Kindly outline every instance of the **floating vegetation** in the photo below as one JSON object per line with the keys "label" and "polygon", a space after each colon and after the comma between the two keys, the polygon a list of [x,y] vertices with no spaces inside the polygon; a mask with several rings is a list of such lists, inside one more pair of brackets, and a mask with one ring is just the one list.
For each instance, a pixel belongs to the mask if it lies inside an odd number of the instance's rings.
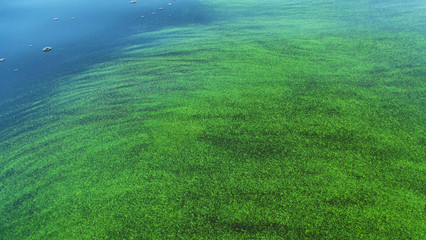
{"label": "floating vegetation", "polygon": [[223,15],[208,24],[168,27],[131,36],[127,39],[132,45],[118,47],[114,60],[93,65],[84,71],[60,78],[47,94],[2,116],[9,125],[0,129],[0,238],[9,239],[336,239],[423,239],[425,232],[425,152],[424,143],[425,55],[424,1],[374,1],[283,1],[231,1],[213,0],[208,4]]}

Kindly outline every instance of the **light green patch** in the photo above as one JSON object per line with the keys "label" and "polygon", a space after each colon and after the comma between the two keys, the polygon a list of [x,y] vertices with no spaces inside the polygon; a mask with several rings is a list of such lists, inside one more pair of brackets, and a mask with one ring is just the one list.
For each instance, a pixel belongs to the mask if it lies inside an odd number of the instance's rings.
{"label": "light green patch", "polygon": [[208,3],[221,14],[216,21],[203,25],[168,28],[131,36],[129,40],[157,39],[146,43],[123,47],[115,61],[95,65],[85,72],[61,78],[51,95],[23,108],[23,121],[0,132],[5,136],[0,144],[0,235],[3,239],[250,239],[421,239],[425,237],[425,153],[424,148],[425,52],[424,3],[420,1],[259,1],[215,1]]}

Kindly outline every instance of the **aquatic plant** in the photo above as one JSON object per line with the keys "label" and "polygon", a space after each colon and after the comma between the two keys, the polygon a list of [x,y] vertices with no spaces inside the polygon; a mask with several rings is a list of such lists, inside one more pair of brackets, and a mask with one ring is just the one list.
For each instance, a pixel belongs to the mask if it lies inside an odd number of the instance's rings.
{"label": "aquatic plant", "polygon": [[421,239],[424,235],[425,180],[424,121],[425,30],[418,25],[424,14],[418,8],[423,1],[402,2],[340,1],[267,1],[215,1],[209,3],[213,9],[219,8],[223,18],[204,25],[176,26],[130,36],[127,47],[118,47],[115,60],[94,65],[84,72],[62,77],[38,100],[9,113],[6,117],[15,123],[1,130],[0,238],[7,239],[108,239],[222,238],[227,239],[283,238],[294,239]]}

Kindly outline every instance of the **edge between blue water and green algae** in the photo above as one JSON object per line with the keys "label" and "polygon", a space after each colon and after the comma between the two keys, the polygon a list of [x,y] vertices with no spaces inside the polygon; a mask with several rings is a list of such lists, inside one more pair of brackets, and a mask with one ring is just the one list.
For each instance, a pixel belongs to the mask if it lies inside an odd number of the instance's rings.
{"label": "edge between blue water and green algae", "polygon": [[418,0],[405,5],[400,1],[341,3],[318,1],[299,3],[295,1],[239,2],[211,1],[212,8],[219,8],[226,19],[205,25],[175,27],[131,36],[129,42],[142,42],[118,50],[116,60],[95,65],[85,72],[59,79],[48,97],[26,107],[21,125],[3,130],[4,138],[0,145],[1,173],[0,238],[11,239],[166,239],[170,238],[279,239],[420,239],[424,237],[425,178],[424,123],[425,61],[424,18],[424,3]]}

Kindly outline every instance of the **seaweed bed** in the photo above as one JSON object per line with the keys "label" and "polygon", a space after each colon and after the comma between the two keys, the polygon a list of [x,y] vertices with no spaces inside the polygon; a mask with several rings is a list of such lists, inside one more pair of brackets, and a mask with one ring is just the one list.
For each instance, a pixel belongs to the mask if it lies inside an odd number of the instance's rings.
{"label": "seaweed bed", "polygon": [[235,1],[213,0],[207,4],[221,14],[212,22],[182,26],[173,26],[129,36],[127,40],[133,44],[116,49],[114,60],[92,65],[82,72],[61,77],[37,99],[1,116],[14,124],[0,129],[0,239],[281,239],[425,239],[425,108],[425,1],[277,1]]}

